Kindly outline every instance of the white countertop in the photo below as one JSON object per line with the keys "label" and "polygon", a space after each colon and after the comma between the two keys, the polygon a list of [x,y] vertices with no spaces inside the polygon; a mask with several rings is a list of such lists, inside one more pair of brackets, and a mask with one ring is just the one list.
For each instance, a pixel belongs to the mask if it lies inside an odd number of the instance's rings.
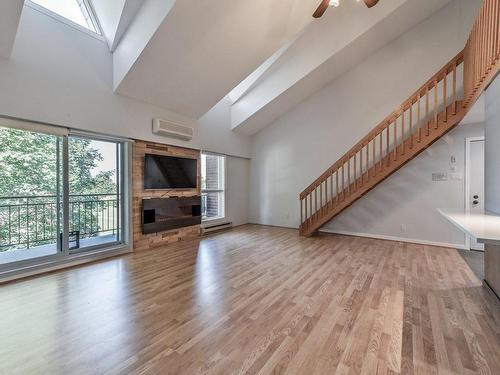
{"label": "white countertop", "polygon": [[467,213],[463,211],[457,210],[438,209],[438,212],[453,224],[464,232],[475,238],[480,243],[486,243],[500,245],[500,216],[495,214],[486,212],[482,214],[478,213]]}

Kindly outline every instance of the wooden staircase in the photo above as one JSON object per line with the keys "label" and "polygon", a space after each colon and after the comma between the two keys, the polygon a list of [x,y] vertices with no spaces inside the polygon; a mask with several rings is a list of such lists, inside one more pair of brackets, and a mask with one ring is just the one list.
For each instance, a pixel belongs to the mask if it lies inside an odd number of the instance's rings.
{"label": "wooden staircase", "polygon": [[455,57],[354,146],[300,194],[300,235],[310,236],[332,219],[451,130],[458,125],[480,95],[500,71],[500,0],[485,0],[477,18],[465,48]]}

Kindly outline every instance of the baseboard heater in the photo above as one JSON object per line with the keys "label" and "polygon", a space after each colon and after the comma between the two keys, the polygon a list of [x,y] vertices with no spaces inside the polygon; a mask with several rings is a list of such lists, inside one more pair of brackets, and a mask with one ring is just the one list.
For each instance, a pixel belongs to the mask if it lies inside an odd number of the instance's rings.
{"label": "baseboard heater", "polygon": [[228,222],[226,223],[222,223],[209,226],[203,228],[202,230],[203,234],[212,232],[225,229],[229,229],[233,227],[232,222]]}

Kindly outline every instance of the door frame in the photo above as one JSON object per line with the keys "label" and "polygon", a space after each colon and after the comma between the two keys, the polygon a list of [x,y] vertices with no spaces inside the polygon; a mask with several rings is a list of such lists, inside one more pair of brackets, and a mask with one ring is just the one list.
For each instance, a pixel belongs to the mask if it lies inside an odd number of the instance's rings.
{"label": "door frame", "polygon": [[[471,144],[472,142],[485,141],[485,136],[478,136],[476,137],[466,137],[465,140],[465,195],[464,199],[465,209],[465,213],[469,214],[471,210],[470,193],[471,192],[470,185],[470,175],[471,171],[470,166],[471,160],[470,162]],[[471,236],[467,234],[465,244],[466,249],[470,251],[471,250]]]}

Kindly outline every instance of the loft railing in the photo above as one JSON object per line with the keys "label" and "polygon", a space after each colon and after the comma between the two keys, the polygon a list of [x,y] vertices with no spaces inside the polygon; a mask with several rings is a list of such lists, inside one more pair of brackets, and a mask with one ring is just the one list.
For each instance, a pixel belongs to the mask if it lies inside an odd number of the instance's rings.
{"label": "loft railing", "polygon": [[467,106],[471,106],[492,81],[498,73],[500,69],[500,0],[485,0],[476,19],[464,50],[465,67],[464,76],[464,90],[465,94],[464,103]]}
{"label": "loft railing", "polygon": [[[62,224],[58,219],[58,213],[62,212],[62,203],[57,201],[57,195],[41,195],[39,196],[22,196],[0,197],[0,252],[15,249],[26,249],[56,243],[61,231]],[[117,212],[118,208],[118,201],[116,193],[110,194],[95,194],[69,195],[69,232],[78,233],[79,238],[88,238],[106,234],[116,235],[118,228]]]}

